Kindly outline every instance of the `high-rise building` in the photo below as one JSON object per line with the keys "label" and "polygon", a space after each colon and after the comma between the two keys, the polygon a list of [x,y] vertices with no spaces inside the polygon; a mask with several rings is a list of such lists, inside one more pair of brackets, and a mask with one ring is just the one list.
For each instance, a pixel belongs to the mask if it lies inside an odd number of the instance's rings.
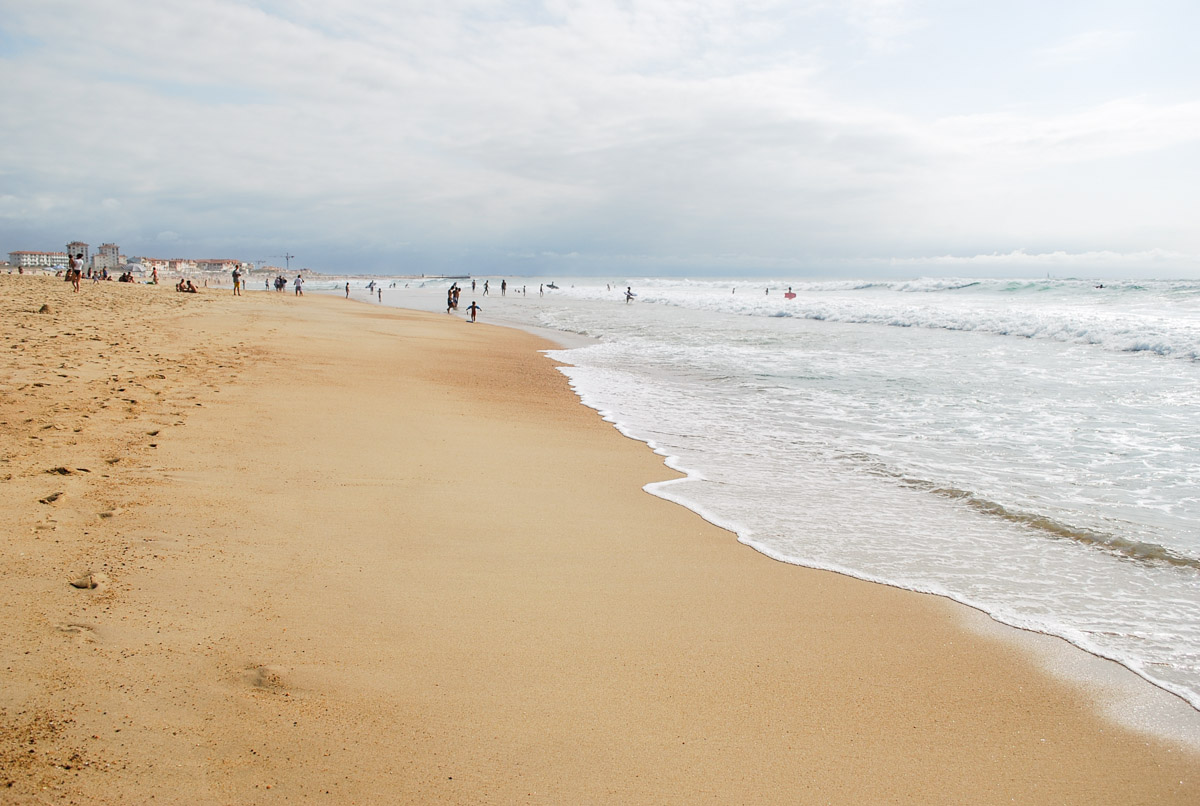
{"label": "high-rise building", "polygon": [[105,243],[100,246],[93,265],[93,269],[106,269],[110,271],[114,271],[119,268],[121,261],[120,262],[119,248],[116,244],[110,243]]}
{"label": "high-rise building", "polygon": [[66,244],[67,252],[69,256],[83,255],[83,263],[86,264],[90,262],[90,248],[89,244],[77,241]]}

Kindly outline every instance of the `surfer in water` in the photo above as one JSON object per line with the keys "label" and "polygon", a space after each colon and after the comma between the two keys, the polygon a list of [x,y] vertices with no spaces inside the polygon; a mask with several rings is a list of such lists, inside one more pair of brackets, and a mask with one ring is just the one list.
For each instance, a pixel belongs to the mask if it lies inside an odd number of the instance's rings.
{"label": "surfer in water", "polygon": [[626,304],[628,304],[633,301],[633,300],[636,295],[631,291],[631,287],[627,287],[625,294],[625,300]]}

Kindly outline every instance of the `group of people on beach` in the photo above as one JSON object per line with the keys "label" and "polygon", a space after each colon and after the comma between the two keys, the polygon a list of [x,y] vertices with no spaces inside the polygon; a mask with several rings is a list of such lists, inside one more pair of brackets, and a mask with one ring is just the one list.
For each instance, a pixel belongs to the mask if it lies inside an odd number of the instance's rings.
{"label": "group of people on beach", "polygon": [[[69,257],[67,270],[63,273],[64,281],[71,283],[74,291],[78,293],[84,274],[84,257],[82,252]],[[113,279],[106,268],[100,269],[88,269],[86,276],[96,283],[103,281],[109,281]],[[124,283],[137,283],[132,271],[126,271],[119,276],[117,281]],[[152,283],[157,284],[157,273],[156,269]]]}
{"label": "group of people on beach", "polygon": [[[448,290],[447,295],[447,313],[457,310],[462,289],[461,289],[455,281]],[[470,321],[475,322],[478,314],[482,309],[474,300],[465,310],[470,314]],[[487,281],[485,281],[485,286],[484,293],[487,294]],[[475,286],[475,280],[472,281],[473,291]]]}
{"label": "group of people on beach", "polygon": [[[244,275],[239,268],[234,268],[231,273],[233,284],[233,294],[240,296],[245,285]],[[273,281],[274,289],[278,292],[283,292],[289,283],[282,275],[278,275],[274,281],[269,280],[265,280],[266,289],[270,291]],[[304,281],[302,275],[298,274],[294,281],[295,295],[299,296],[303,295],[302,286]]]}
{"label": "group of people on beach", "polygon": [[[272,281],[266,281],[268,290],[270,290],[271,284],[273,283],[275,291],[280,292],[284,291],[288,284],[287,279],[280,274]],[[303,295],[302,286],[304,281],[302,275],[298,275],[293,282],[295,296]]]}

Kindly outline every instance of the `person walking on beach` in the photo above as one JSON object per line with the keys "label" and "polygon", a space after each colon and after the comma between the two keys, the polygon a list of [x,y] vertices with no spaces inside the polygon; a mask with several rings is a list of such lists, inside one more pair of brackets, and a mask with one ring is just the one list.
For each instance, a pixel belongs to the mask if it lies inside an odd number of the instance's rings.
{"label": "person walking on beach", "polygon": [[476,303],[474,300],[471,304],[467,309],[470,314],[470,320],[473,324],[476,320],[477,311],[478,312],[482,310]]}
{"label": "person walking on beach", "polygon": [[506,296],[506,291],[507,285],[506,280],[502,280],[501,288],[502,292],[502,296]]}
{"label": "person walking on beach", "polygon": [[635,295],[631,290],[631,287],[627,287],[625,294],[625,299],[627,305],[634,299]]}
{"label": "person walking on beach", "polygon": [[350,284],[347,282],[345,285],[345,296],[348,300],[349,297],[350,289]]}
{"label": "person walking on beach", "polygon": [[233,286],[233,295],[241,295],[241,274],[238,268],[234,268],[232,272]]}
{"label": "person walking on beach", "polygon": [[303,295],[302,287],[303,279],[301,275],[297,275],[294,281],[294,285],[295,293],[294,295],[298,296]]}
{"label": "person walking on beach", "polygon": [[81,252],[73,257],[69,257],[69,279],[72,285],[74,292],[79,292],[82,275],[82,268],[83,256]]}

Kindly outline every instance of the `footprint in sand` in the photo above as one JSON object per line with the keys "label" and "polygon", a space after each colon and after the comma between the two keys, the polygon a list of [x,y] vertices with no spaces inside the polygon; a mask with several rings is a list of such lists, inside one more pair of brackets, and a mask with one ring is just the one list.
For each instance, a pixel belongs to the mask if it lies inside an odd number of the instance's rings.
{"label": "footprint in sand", "polygon": [[95,628],[89,625],[80,623],[65,623],[58,625],[57,630],[62,633],[72,636],[81,642],[92,643],[97,642],[100,638]]}
{"label": "footprint in sand", "polygon": [[256,665],[247,668],[243,673],[243,679],[249,685],[255,688],[273,691],[280,691],[287,687],[285,675],[285,670],[281,667],[273,665]]}

